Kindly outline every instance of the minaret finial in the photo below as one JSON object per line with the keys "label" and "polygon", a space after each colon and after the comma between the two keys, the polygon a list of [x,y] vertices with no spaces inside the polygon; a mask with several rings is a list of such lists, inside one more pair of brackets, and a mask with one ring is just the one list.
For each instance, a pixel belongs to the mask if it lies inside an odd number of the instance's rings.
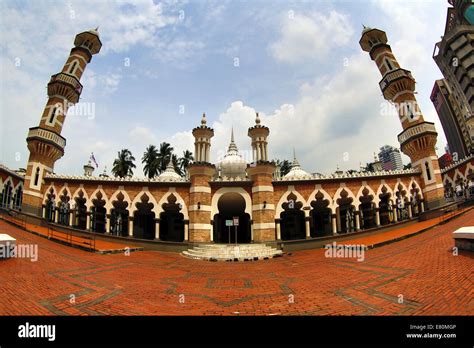
{"label": "minaret finial", "polygon": [[201,125],[204,126],[206,126],[207,122],[206,118],[206,114],[204,113],[203,113],[201,121]]}
{"label": "minaret finial", "polygon": [[293,155],[295,161],[296,159],[296,154],[294,146],[293,148]]}
{"label": "minaret finial", "polygon": [[256,112],[256,120],[255,121],[257,125],[259,125],[261,121],[260,120],[259,114],[260,113]]}
{"label": "minaret finial", "polygon": [[234,143],[234,134],[233,127],[232,125],[231,134],[231,143]]}

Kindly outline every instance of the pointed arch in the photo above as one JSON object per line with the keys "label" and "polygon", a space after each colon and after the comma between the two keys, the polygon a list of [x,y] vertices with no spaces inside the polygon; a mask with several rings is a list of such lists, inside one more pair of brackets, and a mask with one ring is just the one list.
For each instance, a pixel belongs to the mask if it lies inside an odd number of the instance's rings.
{"label": "pointed arch", "polygon": [[57,205],[59,198],[59,196],[56,188],[52,182],[46,190],[43,196],[43,200],[42,203],[44,204],[47,202],[49,193],[50,193],[51,189],[52,189],[55,196],[54,204]]}
{"label": "pointed arch", "polygon": [[466,166],[466,168],[464,172],[464,177],[467,178],[468,178],[469,173],[469,169],[470,171],[471,169],[474,174],[474,167],[473,163],[469,162],[468,162]]}
{"label": "pointed arch", "polygon": [[13,180],[11,176],[8,176],[6,180],[3,182],[2,191],[5,185],[7,185],[7,184],[9,181],[12,188],[12,190],[13,190],[15,186],[14,187],[14,183]]}
{"label": "pointed arch", "polygon": [[415,184],[415,187],[419,190],[418,192],[423,200],[424,197],[423,192],[420,185],[419,184],[412,176],[410,183],[409,184],[409,189],[408,194],[409,192],[409,197],[411,200],[412,196],[411,192],[412,184]]}
{"label": "pointed arch", "polygon": [[333,199],[330,195],[329,195],[327,191],[323,189],[320,185],[316,185],[315,189],[312,192],[309,196],[308,200],[305,202],[305,206],[310,206],[311,202],[314,201],[317,194],[320,193],[324,196],[324,199],[329,201],[329,208],[331,209],[332,213],[334,213],[333,206],[332,207]]}
{"label": "pointed arch", "polygon": [[90,210],[93,204],[92,202],[96,197],[97,193],[99,193],[99,191],[102,195],[102,199],[105,200],[105,207],[108,207],[109,201],[109,200],[104,190],[100,187],[99,189],[99,187],[90,195],[90,199],[87,202],[87,209]]}
{"label": "pointed arch", "polygon": [[360,204],[360,198],[364,196],[363,192],[366,188],[369,192],[369,194],[373,196],[373,202],[375,202],[378,206],[379,200],[379,198],[373,190],[368,184],[364,184],[366,185],[362,185],[358,191],[355,202],[358,204]]}
{"label": "pointed arch", "polygon": [[394,194],[394,192],[390,186],[386,183],[381,183],[378,188],[376,193],[377,197],[381,194],[384,187],[386,188],[388,193],[390,193],[392,198],[393,198]]}
{"label": "pointed arch", "polygon": [[289,194],[293,193],[296,197],[297,201],[301,201],[303,204],[303,206],[307,206],[307,202],[299,192],[295,190],[294,186],[289,185],[291,186],[288,186],[287,191],[283,193],[283,194],[278,202],[277,206],[275,208],[275,219],[276,219],[280,218],[280,214],[284,211],[283,207],[283,203],[287,202],[287,198]]}
{"label": "pointed arch", "polygon": [[340,186],[335,193],[332,200],[332,205],[333,211],[335,211],[337,207],[337,200],[342,197],[341,195],[342,191],[346,191],[348,194],[348,198],[352,198],[353,199],[353,203],[354,205],[357,201],[355,196],[351,189],[345,186]]}
{"label": "pointed arch", "polygon": [[132,216],[138,209],[136,206],[136,203],[140,203],[142,201],[142,197],[146,194],[149,199],[149,203],[152,203],[154,206],[152,210],[155,214],[155,216],[159,216],[159,214],[162,210],[158,209],[159,205],[154,196],[147,190],[141,190],[135,197],[131,203],[130,212]]}
{"label": "pointed arch", "polygon": [[453,179],[455,183],[458,179],[462,178],[461,179],[465,180],[466,177],[461,172],[458,167],[457,169],[456,167],[456,170],[455,170],[453,178]]}
{"label": "pointed arch", "polygon": [[443,176],[443,184],[445,184],[447,182],[451,183],[453,186],[453,188],[455,184],[453,179],[448,175],[447,174]]}
{"label": "pointed arch", "polygon": [[71,192],[68,186],[63,186],[58,190],[59,194],[59,198],[62,195],[65,190],[72,201],[73,197]]}
{"label": "pointed arch", "polygon": [[72,201],[75,202],[75,199],[79,197],[80,197],[79,194],[82,190],[83,196],[84,199],[85,197],[86,201],[86,206],[89,207],[89,202],[90,200],[86,190],[82,187],[78,187],[74,192],[71,197],[72,197]]}
{"label": "pointed arch", "polygon": [[128,209],[130,209],[132,201],[129,196],[126,190],[122,189],[118,189],[111,195],[110,199],[107,200],[105,206],[108,212],[109,211],[113,208],[113,203],[116,199],[117,200],[118,195],[121,193],[124,197],[123,201],[128,203]]}
{"label": "pointed arch", "polygon": [[181,196],[176,190],[174,187],[170,187],[168,192],[163,195],[157,205],[158,209],[158,214],[157,216],[163,212],[164,212],[164,210],[162,206],[163,204],[168,202],[168,197],[173,194],[176,198],[176,203],[180,203],[182,207],[182,208],[180,212],[184,215],[184,219],[187,220],[189,219],[187,206],[185,202]]}

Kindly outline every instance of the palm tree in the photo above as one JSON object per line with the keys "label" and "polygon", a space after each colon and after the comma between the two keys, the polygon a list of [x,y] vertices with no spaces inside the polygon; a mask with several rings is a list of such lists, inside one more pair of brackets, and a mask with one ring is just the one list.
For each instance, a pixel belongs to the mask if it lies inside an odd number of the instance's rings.
{"label": "palm tree", "polygon": [[157,169],[159,173],[161,173],[165,171],[168,164],[171,158],[173,150],[174,150],[169,143],[164,142],[160,144],[160,148],[158,153],[157,162]]}
{"label": "palm tree", "polygon": [[176,154],[172,154],[171,157],[171,161],[173,165],[175,172],[181,176],[183,176],[183,172],[179,163],[179,160]]}
{"label": "palm tree", "polygon": [[282,161],[278,159],[274,160],[273,159],[272,163],[280,167],[280,174],[282,177],[288,173],[290,171],[291,167],[291,162],[287,160],[286,159]]}
{"label": "palm tree", "polygon": [[132,154],[128,149],[123,149],[118,152],[118,158],[114,160],[113,164],[112,173],[116,176],[123,178],[129,175],[133,175],[133,168],[137,168],[133,162],[135,159]]}
{"label": "palm tree", "polygon": [[158,173],[158,169],[159,165],[158,160],[158,152],[157,148],[153,145],[149,145],[144,153],[142,158],[142,162],[144,165],[143,170],[145,175],[150,179],[154,178]]}
{"label": "palm tree", "polygon": [[181,169],[184,175],[187,172],[187,168],[191,163],[194,159],[192,152],[191,152],[188,150],[184,151],[183,150],[183,155],[180,159],[179,157],[179,164]]}

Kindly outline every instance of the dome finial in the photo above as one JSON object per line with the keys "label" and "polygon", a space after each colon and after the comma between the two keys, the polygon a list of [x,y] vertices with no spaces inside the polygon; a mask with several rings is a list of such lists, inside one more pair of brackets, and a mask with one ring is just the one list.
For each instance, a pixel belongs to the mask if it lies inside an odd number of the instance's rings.
{"label": "dome finial", "polygon": [[234,143],[234,134],[233,127],[232,125],[231,132],[231,143]]}
{"label": "dome finial", "polygon": [[261,121],[260,120],[259,114],[260,113],[256,112],[256,120],[255,121],[257,125],[259,125]]}

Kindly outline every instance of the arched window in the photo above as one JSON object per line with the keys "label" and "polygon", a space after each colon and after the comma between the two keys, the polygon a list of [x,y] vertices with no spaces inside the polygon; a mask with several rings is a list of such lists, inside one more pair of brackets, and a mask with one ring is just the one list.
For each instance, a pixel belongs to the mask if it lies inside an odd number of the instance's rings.
{"label": "arched window", "polygon": [[425,165],[428,182],[429,181],[431,180],[431,174],[428,162],[425,162]]}
{"label": "arched window", "polygon": [[38,185],[39,177],[40,168],[38,167],[37,167],[35,175],[34,184],[36,186]]}
{"label": "arched window", "polygon": [[56,115],[57,107],[54,107],[52,111],[50,116],[49,123],[53,123],[55,116]]}
{"label": "arched window", "polygon": [[75,69],[77,65],[77,61],[75,61],[70,68],[69,72],[70,74],[74,74]]}
{"label": "arched window", "polygon": [[387,58],[386,57],[385,62],[389,70],[393,70],[392,64],[391,64],[389,59]]}

